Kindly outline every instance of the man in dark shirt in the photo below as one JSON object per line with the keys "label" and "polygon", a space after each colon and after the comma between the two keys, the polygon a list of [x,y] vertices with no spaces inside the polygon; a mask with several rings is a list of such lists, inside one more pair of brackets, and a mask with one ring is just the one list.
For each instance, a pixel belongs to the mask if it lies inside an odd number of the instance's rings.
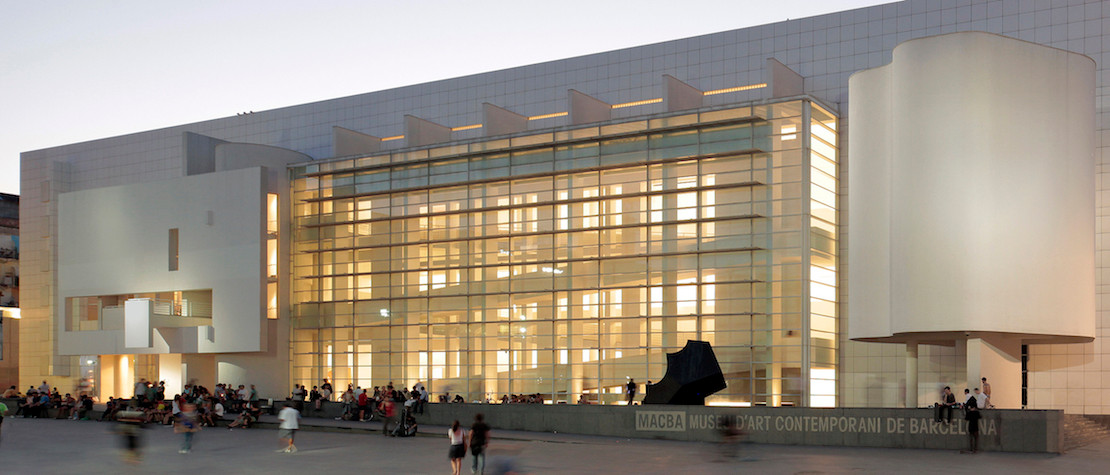
{"label": "man in dark shirt", "polygon": [[64,419],[72,417],[74,415],[74,411],[77,401],[73,398],[71,394],[67,393],[64,398],[59,400],[57,406],[57,413],[54,419]]}
{"label": "man in dark shirt", "polygon": [[110,397],[106,404],[106,408],[102,413],[100,418],[97,422],[106,420],[111,421],[116,409],[117,404],[115,399]]}
{"label": "man in dark shirt", "polygon": [[485,465],[485,451],[490,439],[490,426],[484,423],[483,414],[479,413],[475,415],[475,421],[471,428],[468,445],[470,446],[472,455],[472,473],[483,473]]}
{"label": "man in dark shirt", "polygon": [[[942,393],[942,401],[937,405],[936,418],[936,422],[941,422],[946,420],[947,423],[951,423],[952,413],[952,409],[956,404],[955,396],[952,392],[950,387],[946,386]],[[946,419],[944,416],[946,411],[947,415]]]}
{"label": "man in dark shirt", "polygon": [[89,414],[93,409],[93,399],[86,395],[81,395],[77,415],[80,420],[89,420]]}
{"label": "man in dark shirt", "polygon": [[48,417],[48,410],[51,405],[50,397],[48,393],[40,393],[35,399],[31,407],[34,417],[44,418]]}
{"label": "man in dark shirt", "polygon": [[981,413],[978,409],[978,404],[976,398],[970,398],[965,406],[966,413],[965,418],[968,424],[969,446],[968,453],[976,453],[979,437],[979,421],[981,417]]}
{"label": "man in dark shirt", "polygon": [[313,386],[313,388],[310,393],[309,398],[310,402],[314,403],[315,410],[319,411],[321,408],[321,394],[319,391],[317,386]]}

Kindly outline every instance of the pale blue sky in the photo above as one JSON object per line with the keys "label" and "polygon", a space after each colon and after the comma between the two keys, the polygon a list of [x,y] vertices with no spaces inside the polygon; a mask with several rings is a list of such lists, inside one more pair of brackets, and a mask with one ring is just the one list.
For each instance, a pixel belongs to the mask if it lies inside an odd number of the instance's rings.
{"label": "pale blue sky", "polygon": [[19,193],[19,152],[228,116],[247,110],[259,111],[493,70],[838,11],[887,2],[872,0],[736,0],[730,1],[674,0],[529,2],[524,0],[420,1],[228,1],[194,0],[178,2],[152,0],[76,1],[0,0],[0,192]]}

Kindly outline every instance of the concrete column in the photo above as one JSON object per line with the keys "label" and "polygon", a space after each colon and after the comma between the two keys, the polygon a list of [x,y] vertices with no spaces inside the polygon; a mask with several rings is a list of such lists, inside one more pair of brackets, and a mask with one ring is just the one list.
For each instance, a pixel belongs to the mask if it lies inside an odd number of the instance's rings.
{"label": "concrete column", "polygon": [[115,374],[115,397],[129,397],[134,396],[135,372],[135,360],[133,355],[118,355]]}
{"label": "concrete column", "polygon": [[905,408],[917,408],[919,404],[918,374],[918,346],[917,342],[911,341],[906,343],[906,381],[905,404]]}
{"label": "concrete column", "polygon": [[[780,407],[782,404],[782,384],[783,380],[782,371],[782,361],[785,357],[785,352],[782,346],[775,345],[772,350],[773,362],[768,366],[769,371],[768,378],[771,396],[767,404],[772,407]],[[808,405],[808,401],[803,401],[803,405]],[[780,333],[777,330],[773,333]],[[782,317],[774,317],[777,319]],[[773,337],[773,340],[778,338]]]}
{"label": "concrete column", "polygon": [[981,378],[985,377],[992,388],[991,402],[996,408],[1015,409],[1021,408],[1021,383],[1020,340],[1000,337],[989,338],[968,338],[967,343],[967,389],[982,388]]}
{"label": "concrete column", "polygon": [[118,395],[117,390],[116,378],[118,358],[114,355],[104,355],[100,357],[99,366],[100,372],[96,382],[99,401],[104,403],[110,397],[114,397]]}

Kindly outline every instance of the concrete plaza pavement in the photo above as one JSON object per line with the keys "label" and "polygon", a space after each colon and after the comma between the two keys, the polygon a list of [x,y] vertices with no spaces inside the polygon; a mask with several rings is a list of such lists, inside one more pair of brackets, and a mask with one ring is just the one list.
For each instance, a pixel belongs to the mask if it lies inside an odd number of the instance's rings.
{"label": "concrete plaza pavement", "polygon": [[[346,423],[307,418],[302,423],[337,432],[302,430],[297,435],[297,454],[274,453],[279,447],[275,429],[262,428],[229,431],[225,428],[208,428],[197,434],[191,454],[177,454],[182,437],[167,426],[150,426],[144,432],[144,458],[140,464],[125,463],[120,456],[121,439],[113,432],[114,422],[5,418],[0,446],[0,474],[86,473],[265,473],[272,474],[356,470],[365,473],[420,474],[450,473],[445,427],[421,427],[426,436],[413,438],[384,438],[377,423]],[[714,444],[495,430],[489,458],[512,458],[523,473],[546,474],[615,473],[648,474],[663,473],[702,474],[781,473],[1103,473],[1110,461],[1110,438],[1062,455],[999,453],[960,454],[953,451],[761,445],[743,444],[740,459],[724,459]],[[464,473],[468,472],[470,458],[464,459]]]}

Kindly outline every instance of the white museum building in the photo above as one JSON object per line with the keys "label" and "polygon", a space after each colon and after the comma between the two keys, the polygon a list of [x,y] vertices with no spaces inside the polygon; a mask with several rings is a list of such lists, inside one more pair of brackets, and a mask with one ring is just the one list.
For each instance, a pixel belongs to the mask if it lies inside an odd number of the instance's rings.
{"label": "white museum building", "polygon": [[60,389],[88,380],[101,398],[127,395],[140,378],[165,381],[171,393],[188,382],[254,384],[265,397],[285,398],[293,384],[426,386],[477,402],[510,394],[541,394],[548,402],[622,403],[625,383],[658,381],[666,371],[666,357],[692,339],[711,342],[728,386],[706,403],[727,406],[918,407],[934,403],[945,385],[959,393],[989,378],[996,407],[1053,409],[1082,414],[1110,414],[1110,349],[1101,345],[1110,324],[1110,242],[1103,239],[1108,217],[1103,182],[1110,52],[1110,6],[1099,1],[908,1],[898,2],[38,150],[21,156],[19,385],[48,380]]}

